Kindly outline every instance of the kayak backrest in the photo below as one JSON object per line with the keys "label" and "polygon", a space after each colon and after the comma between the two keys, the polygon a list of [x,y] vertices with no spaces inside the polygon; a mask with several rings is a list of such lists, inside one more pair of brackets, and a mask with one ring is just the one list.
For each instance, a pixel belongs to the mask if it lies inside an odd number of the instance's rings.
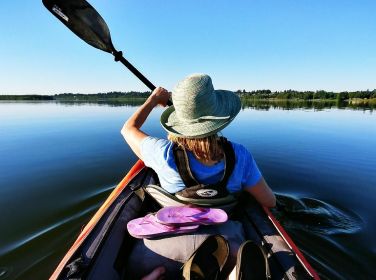
{"label": "kayak backrest", "polygon": [[175,195],[171,194],[158,185],[148,184],[150,185],[145,186],[144,190],[162,207],[173,206],[196,205],[202,207],[213,207],[218,208],[230,213],[237,203],[236,197],[228,197],[223,203],[219,204],[213,204],[213,200],[209,199],[209,200],[202,199],[198,200],[191,200],[183,201],[177,198]]}

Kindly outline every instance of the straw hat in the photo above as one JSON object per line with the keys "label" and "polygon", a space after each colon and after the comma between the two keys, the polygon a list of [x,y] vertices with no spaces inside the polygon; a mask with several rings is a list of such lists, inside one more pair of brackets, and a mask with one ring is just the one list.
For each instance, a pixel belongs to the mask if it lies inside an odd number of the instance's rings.
{"label": "straw hat", "polygon": [[239,112],[241,108],[240,98],[234,93],[230,91],[220,90],[214,90],[211,78],[207,75],[203,74],[192,74],[179,82],[172,92],[172,100],[174,105],[166,109],[161,116],[161,123],[164,129],[170,133],[179,137],[192,138],[202,138],[216,133],[228,125],[235,117]]}

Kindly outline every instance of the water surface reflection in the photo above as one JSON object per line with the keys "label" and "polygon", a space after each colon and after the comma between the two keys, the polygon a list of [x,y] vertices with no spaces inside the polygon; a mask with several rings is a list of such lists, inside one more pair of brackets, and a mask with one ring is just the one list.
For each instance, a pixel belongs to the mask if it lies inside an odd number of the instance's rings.
{"label": "water surface reflection", "polygon": [[[225,136],[246,146],[253,154],[268,183],[279,195],[279,202],[285,206],[276,210],[276,214],[324,279],[376,279],[376,244],[375,240],[376,226],[374,215],[376,211],[376,117],[371,106],[344,106],[331,102],[318,103],[286,102],[255,102],[243,102],[243,109],[233,123],[222,132]],[[120,130],[124,122],[137,108],[138,104],[113,103],[51,102],[0,102],[0,225],[0,279],[28,278],[43,279],[48,277],[84,225],[113,188],[130,169],[136,159],[120,135]],[[165,133],[159,124],[160,109],[153,111],[144,128],[147,133],[165,138]]]}

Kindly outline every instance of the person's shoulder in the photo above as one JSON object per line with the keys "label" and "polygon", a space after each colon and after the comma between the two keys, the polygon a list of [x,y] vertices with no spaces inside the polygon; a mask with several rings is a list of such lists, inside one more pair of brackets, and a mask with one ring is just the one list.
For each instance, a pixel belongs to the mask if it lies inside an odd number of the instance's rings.
{"label": "person's shoulder", "polygon": [[150,136],[143,138],[140,146],[140,150],[142,158],[146,166],[153,168],[156,172],[165,166],[165,162],[169,157],[170,152],[170,148],[172,144],[169,140]]}
{"label": "person's shoulder", "polygon": [[161,138],[150,136],[148,136],[144,138],[141,143],[140,148],[143,153],[147,153],[151,154],[156,153],[159,151],[165,152],[165,151],[169,150],[170,147],[172,143],[169,140]]}
{"label": "person's shoulder", "polygon": [[141,145],[154,146],[165,147],[167,146],[172,143],[169,140],[161,138],[151,136],[147,136],[142,140]]}
{"label": "person's shoulder", "polygon": [[250,150],[248,149],[242,144],[230,141],[231,145],[232,144],[237,161],[238,162],[240,163],[241,162],[245,164],[248,164],[253,161],[253,156]]}
{"label": "person's shoulder", "polygon": [[232,145],[233,148],[236,154],[238,152],[243,153],[249,153],[249,150],[243,145],[239,143],[238,143],[228,140]]}

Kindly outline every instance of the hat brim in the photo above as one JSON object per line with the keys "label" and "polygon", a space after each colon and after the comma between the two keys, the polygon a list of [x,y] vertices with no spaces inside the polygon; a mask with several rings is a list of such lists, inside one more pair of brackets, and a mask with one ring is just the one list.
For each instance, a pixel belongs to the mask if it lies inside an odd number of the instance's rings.
{"label": "hat brim", "polygon": [[[223,117],[230,116],[226,119],[207,119],[192,123],[187,124],[179,121],[176,116],[175,107],[171,106],[163,112],[160,119],[162,127],[169,133],[176,136],[187,138],[203,138],[215,134],[229,125],[239,112],[241,108],[241,102],[239,97],[234,92],[223,90],[214,90],[218,101],[216,111],[214,115],[216,117]],[[172,123],[174,125],[168,125]]]}

